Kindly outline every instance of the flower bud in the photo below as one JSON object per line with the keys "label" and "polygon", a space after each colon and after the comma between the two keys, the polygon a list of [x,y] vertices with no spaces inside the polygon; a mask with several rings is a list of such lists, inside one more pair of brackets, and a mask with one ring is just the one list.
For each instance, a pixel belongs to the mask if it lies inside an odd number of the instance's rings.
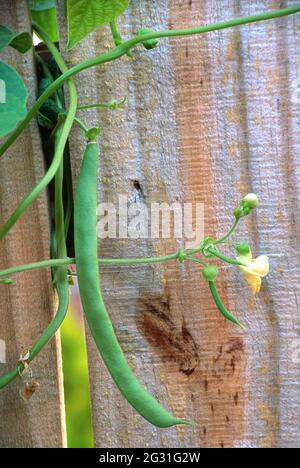
{"label": "flower bud", "polygon": [[250,246],[246,243],[240,243],[235,246],[237,252],[241,255],[246,255],[250,253],[251,251]]}
{"label": "flower bud", "polygon": [[250,214],[251,210],[252,209],[248,206],[244,206],[242,210],[243,214],[243,216],[246,216]]}
{"label": "flower bud", "polygon": [[255,208],[259,205],[259,201],[257,195],[253,193],[248,193],[242,200],[242,204],[250,208],[250,210]]}
{"label": "flower bud", "polygon": [[241,200],[240,204],[234,211],[234,216],[238,221],[241,217],[249,215],[252,210],[253,209],[257,207],[259,203],[258,197],[253,193],[249,193]]}
{"label": "flower bud", "polygon": [[[147,40],[142,43],[145,49],[150,50],[155,48],[158,44],[158,40],[156,39],[150,39],[148,40]],[[144,28],[138,31],[140,32],[137,33],[138,37],[140,35],[144,35],[153,33],[155,31],[151,31],[153,30],[146,28]]]}
{"label": "flower bud", "polygon": [[234,216],[237,220],[241,218],[243,216],[243,212],[241,208],[242,207],[238,207],[234,209]]}
{"label": "flower bud", "polygon": [[214,282],[217,278],[218,274],[218,269],[216,266],[212,265],[207,265],[209,266],[205,266],[202,271],[202,274],[205,280]]}

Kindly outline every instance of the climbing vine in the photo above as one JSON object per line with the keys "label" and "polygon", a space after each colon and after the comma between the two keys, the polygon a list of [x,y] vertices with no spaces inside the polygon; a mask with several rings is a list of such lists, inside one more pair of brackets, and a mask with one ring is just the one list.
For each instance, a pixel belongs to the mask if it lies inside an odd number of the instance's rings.
{"label": "climbing vine", "polygon": [[[150,30],[145,23],[131,39],[123,39],[119,31],[117,19],[129,6],[130,0],[66,0],[65,12],[68,26],[68,48],[72,48],[85,37],[103,24],[109,24],[115,47],[100,55],[78,64],[71,68],[67,67],[56,44],[59,40],[55,0],[28,0],[32,21],[32,31],[14,32],[5,25],[0,25],[0,52],[7,47],[13,47],[21,53],[27,53],[33,46],[33,33],[44,43],[51,55],[51,60],[45,62],[41,54],[35,51],[35,58],[41,72],[38,97],[31,109],[27,110],[28,93],[21,77],[11,66],[0,60],[0,138],[9,135],[0,148],[0,157],[4,157],[7,150],[23,131],[32,119],[36,118],[40,127],[44,129],[52,149],[52,161],[45,175],[16,208],[12,208],[10,217],[0,226],[0,242],[4,239],[35,199],[54,181],[54,218],[51,242],[51,258],[25,265],[10,267],[0,272],[0,287],[7,287],[17,281],[17,272],[51,268],[53,284],[58,296],[58,308],[53,320],[29,351],[22,353],[14,369],[0,377],[0,388],[7,386],[10,382],[22,374],[60,327],[67,313],[69,301],[69,285],[73,276],[77,274],[83,308],[95,342],[111,376],[124,396],[135,409],[152,424],[161,427],[190,423],[173,416],[158,403],[140,384],[127,363],[114,331],[103,298],[100,285],[99,266],[108,264],[127,265],[175,261],[180,262],[193,262],[198,264],[218,309],[225,318],[240,327],[245,328],[241,318],[237,318],[227,310],[217,290],[216,283],[219,273],[216,261],[229,264],[241,271],[254,294],[260,291],[262,279],[269,271],[269,260],[265,254],[253,259],[250,245],[236,239],[236,231],[241,221],[260,205],[257,194],[246,194],[232,211],[232,227],[220,238],[206,237],[194,248],[183,248],[166,256],[151,258],[105,259],[97,257],[98,244],[96,232],[97,172],[100,154],[97,141],[101,136],[101,128],[87,128],[85,124],[77,115],[77,111],[95,107],[103,107],[114,111],[126,106],[126,98],[120,101],[112,100],[104,103],[78,104],[76,87],[73,76],[88,68],[114,61],[125,55],[133,56],[136,45],[142,45],[146,53],[159,46],[159,39],[199,34],[255,22],[268,20],[300,12],[300,5],[288,8],[214,24],[187,29],[156,31]],[[69,135],[73,125],[79,125],[86,147],[74,202],[70,182],[71,175],[64,158]],[[67,240],[71,218],[74,213],[75,258],[68,257]],[[221,248],[230,245],[234,251],[231,257],[224,255]],[[62,86],[66,82],[69,98],[66,106]],[[68,268],[73,264],[77,266],[75,273]]]}

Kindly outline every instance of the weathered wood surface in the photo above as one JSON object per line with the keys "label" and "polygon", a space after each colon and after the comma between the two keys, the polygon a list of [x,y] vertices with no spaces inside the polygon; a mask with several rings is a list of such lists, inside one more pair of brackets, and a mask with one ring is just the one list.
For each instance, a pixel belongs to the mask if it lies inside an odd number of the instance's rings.
{"label": "weathered wood surface", "polygon": [[[244,334],[221,318],[195,265],[172,263],[160,266],[102,269],[104,295],[121,343],[131,364],[141,380],[154,395],[178,416],[195,420],[196,426],[156,430],[134,413],[115,388],[89,339],[91,389],[96,447],[296,447],[300,444],[299,341],[300,320],[296,305],[299,298],[299,255],[296,251],[299,202],[299,122],[300,106],[294,98],[300,67],[300,56],[296,46],[300,38],[300,15],[196,37],[160,41],[160,47],[149,53],[141,49],[135,51],[133,60],[127,58],[81,74],[76,80],[81,102],[101,102],[127,95],[128,101],[125,112],[89,111],[81,114],[85,122],[102,127],[101,148],[102,160],[99,172],[99,200],[116,203],[120,194],[126,194],[130,201],[203,202],[205,206],[205,235],[220,235],[230,227],[232,209],[244,194],[253,190],[260,196],[260,209],[246,221],[240,231],[240,239],[250,239],[255,255],[266,252],[271,258],[271,271],[260,294],[254,299],[239,272],[232,268],[223,268],[218,284],[225,302],[249,328]],[[199,0],[146,2],[134,0],[121,25],[124,35],[129,35],[143,26],[159,29],[199,25],[287,6],[297,2],[267,1],[240,2],[236,0],[203,2]],[[101,242],[101,256],[116,257],[154,255],[172,252],[182,245],[182,241],[166,240],[108,240]],[[97,54],[113,44],[105,27],[65,56],[70,65]],[[72,162],[75,181],[79,171],[83,146],[82,136],[76,129],[71,140]]]}
{"label": "weathered wood surface", "polygon": [[[33,379],[40,383],[40,389],[27,403],[21,399],[19,393],[30,378],[28,373],[0,392],[0,447],[60,447],[65,445],[64,405],[61,372],[60,343],[57,337],[40,355],[31,366]],[[36,272],[17,275],[17,284],[10,286],[0,285],[1,318],[0,323],[0,339],[5,341],[6,345],[7,364],[0,363],[1,374],[15,366],[20,355],[21,347],[29,348],[37,339],[50,321],[55,307],[49,272]],[[5,221],[22,198],[26,195],[42,176],[44,171],[43,156],[37,125],[34,121],[28,130],[23,133],[7,154],[0,159],[0,225]],[[16,265],[49,258],[49,227],[47,199],[44,193],[18,223],[4,241],[0,241],[0,269]],[[4,1],[0,0],[0,24],[4,24],[17,31],[29,30],[30,24],[27,14],[27,1]],[[33,103],[35,92],[35,70],[31,51],[23,57],[12,48],[7,48],[0,58],[16,68],[24,79],[30,92],[29,104]]]}
{"label": "weathered wood surface", "polygon": [[[225,268],[219,284],[227,303],[248,325],[248,333],[241,333],[220,318],[195,266],[170,264],[159,267],[103,269],[103,283],[107,302],[122,344],[135,370],[151,391],[177,415],[194,419],[197,423],[194,428],[175,428],[165,431],[154,430],[133,412],[117,393],[90,342],[90,367],[96,446],[182,447],[205,446],[266,446],[299,447],[299,317],[297,312],[299,255],[296,250],[299,201],[299,105],[296,91],[300,60],[296,48],[299,38],[299,17],[293,17],[189,39],[162,41],[160,47],[148,54],[141,50],[135,53],[136,60],[127,59],[84,74],[77,80],[82,101],[104,101],[113,97],[129,96],[125,113],[90,112],[90,122],[103,126],[102,148],[103,162],[99,175],[99,200],[116,201],[118,194],[127,194],[130,200],[161,201],[201,201],[206,204],[205,234],[221,234],[230,224],[231,208],[245,192],[256,191],[262,200],[261,207],[240,232],[245,239],[249,230],[255,253],[269,253],[272,263],[272,271],[261,294],[254,300],[238,272]],[[1,393],[1,446],[60,446],[65,443],[61,421],[62,396],[61,381],[56,365],[59,355],[52,346],[33,366],[34,377],[42,383],[41,390],[30,403],[24,404],[18,398],[20,382]],[[17,287],[1,288],[1,334],[7,343],[10,365],[17,359],[21,345],[29,346],[48,322],[52,302],[47,273],[21,275]],[[204,3],[199,1],[142,3],[134,0],[122,26],[125,33],[137,30],[145,17],[148,25],[157,28],[194,25],[281,7],[281,2],[266,3],[256,1],[244,7],[233,1]],[[13,207],[42,174],[40,145],[34,124],[12,149],[9,160],[1,159],[1,220],[10,215],[7,206]],[[1,267],[48,256],[48,241],[45,199],[41,198],[1,247]],[[106,256],[135,256],[159,254],[175,250],[182,243],[173,241],[107,241],[102,242],[101,255]],[[103,30],[67,56],[70,64],[99,52],[112,43]],[[31,55],[21,58],[12,50],[5,58],[17,66],[33,92]],[[5,23],[16,29],[28,27],[27,19],[17,14],[14,2],[4,4]],[[74,131],[72,143],[72,159],[75,179],[79,170],[82,142],[80,134]]]}

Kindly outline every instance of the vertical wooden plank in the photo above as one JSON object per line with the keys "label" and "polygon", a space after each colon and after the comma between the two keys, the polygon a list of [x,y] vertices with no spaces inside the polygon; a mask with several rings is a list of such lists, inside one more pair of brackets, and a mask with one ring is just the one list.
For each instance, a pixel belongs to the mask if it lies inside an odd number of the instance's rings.
{"label": "vertical wooden plank", "polygon": [[[297,359],[299,320],[297,313],[299,255],[294,250],[297,242],[296,211],[299,206],[299,166],[296,162],[299,151],[299,104],[293,98],[300,65],[296,45],[299,41],[299,15],[196,37],[160,41],[159,47],[149,53],[140,48],[135,51],[133,61],[127,58],[81,74],[77,81],[81,102],[100,102],[128,95],[128,104],[123,114],[104,111],[83,113],[82,118],[91,125],[100,124],[103,129],[101,143],[102,162],[99,172],[99,199],[117,204],[120,193],[128,196],[129,201],[160,202],[203,202],[205,206],[205,235],[220,235],[230,227],[234,206],[246,192],[255,191],[261,199],[260,209],[241,226],[240,237],[251,240],[254,254],[265,253],[271,257],[272,270],[260,295],[254,299],[237,269],[222,267],[218,285],[225,303],[247,324],[248,331],[243,333],[221,319],[196,266],[188,264],[139,267],[106,268],[102,270],[104,295],[121,343],[134,370],[152,393],[178,416],[193,419],[197,424],[192,428],[173,428],[163,431],[154,429],[136,415],[118,393],[107,374],[92,343],[88,340],[95,441],[98,447],[231,447],[248,446],[291,447],[299,445],[299,366]],[[119,21],[125,36],[144,26],[160,29],[198,25],[283,7],[280,1],[256,1],[243,5],[236,0],[203,2],[199,0],[148,2],[133,0],[125,18]],[[101,242],[101,256],[112,257],[158,255],[173,251],[184,244],[182,240],[107,239]],[[112,45],[107,28],[103,28],[65,56],[71,65],[100,52]],[[78,174],[82,151],[82,137],[76,129],[71,140],[72,159],[75,179]]]}
{"label": "vertical wooden plank", "polygon": [[[61,447],[66,445],[64,414],[63,390],[61,371],[60,338],[56,337],[30,366],[32,378],[40,383],[40,388],[30,401],[24,403],[19,394],[30,377],[29,373],[18,379],[0,392],[0,447]],[[0,338],[6,345],[6,364],[0,362],[0,373],[4,373],[16,365],[22,346],[28,349],[37,339],[50,321],[56,305],[54,300],[49,272],[35,272],[17,275],[17,283],[11,286],[0,285],[1,311]],[[42,176],[44,169],[42,149],[36,122],[32,122],[29,129],[25,131],[11,148],[0,160],[0,224],[5,221],[22,198],[26,195]],[[47,199],[44,193],[0,244],[0,268],[37,261],[49,257],[49,225]],[[33,103],[36,90],[35,70],[32,51],[22,56],[9,47],[3,54],[3,60],[16,68],[25,81],[30,93],[29,106]],[[27,1],[0,1],[0,22],[17,31],[30,30],[30,24],[27,11]]]}
{"label": "vertical wooden plank", "polygon": [[[241,232],[244,239],[251,235],[254,253],[267,252],[271,258],[272,272],[265,283],[262,293],[254,300],[241,280],[239,273],[231,269],[221,281],[231,309],[244,312],[249,331],[242,339],[237,340],[229,329],[228,343],[233,340],[234,380],[230,384],[230,378],[222,378],[222,395],[217,396],[215,384],[208,395],[218,408],[207,423],[208,444],[231,446],[299,446],[299,396],[296,391],[299,373],[295,352],[299,323],[297,315],[297,297],[299,293],[295,266],[300,260],[293,250],[297,237],[296,223],[292,214],[299,201],[299,173],[296,159],[299,146],[299,133],[296,126],[299,121],[299,103],[293,102],[299,69],[299,58],[295,52],[299,27],[299,16],[212,34],[203,39],[182,41],[179,49],[175,53],[175,75],[178,79],[177,100],[180,111],[181,146],[192,172],[188,179],[189,184],[200,199],[205,199],[205,194],[211,193],[219,234],[229,225],[231,208],[243,194],[253,191],[259,194],[262,204],[255,217],[250,218]],[[284,6],[279,2],[257,2],[241,7],[239,2],[211,2],[201,7],[200,2],[191,2],[191,10],[174,8],[171,25],[188,26],[200,21],[206,23],[255,13]],[[207,341],[208,359],[215,354],[218,347],[215,331],[207,334],[207,320],[200,328],[206,332],[200,343]],[[216,368],[226,369],[226,356],[210,369],[212,384]],[[226,350],[226,332],[222,331],[221,340],[222,351]],[[204,183],[199,185],[203,171],[206,175]],[[227,432],[223,424],[229,418]],[[195,108],[190,105],[195,101],[200,105]],[[201,121],[206,128],[197,127]],[[196,143],[190,148],[191,139]]]}

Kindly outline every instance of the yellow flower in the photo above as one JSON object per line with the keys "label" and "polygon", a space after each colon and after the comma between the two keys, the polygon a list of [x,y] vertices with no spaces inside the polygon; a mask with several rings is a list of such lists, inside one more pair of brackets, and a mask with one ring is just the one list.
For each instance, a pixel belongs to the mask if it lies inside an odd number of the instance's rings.
{"label": "yellow flower", "polygon": [[239,266],[240,269],[244,274],[246,280],[250,286],[253,294],[257,294],[260,291],[262,282],[261,278],[266,276],[269,272],[269,260],[268,256],[264,255],[259,256],[255,259],[252,258],[251,252],[248,254],[237,257],[237,260],[243,264],[243,266]]}

